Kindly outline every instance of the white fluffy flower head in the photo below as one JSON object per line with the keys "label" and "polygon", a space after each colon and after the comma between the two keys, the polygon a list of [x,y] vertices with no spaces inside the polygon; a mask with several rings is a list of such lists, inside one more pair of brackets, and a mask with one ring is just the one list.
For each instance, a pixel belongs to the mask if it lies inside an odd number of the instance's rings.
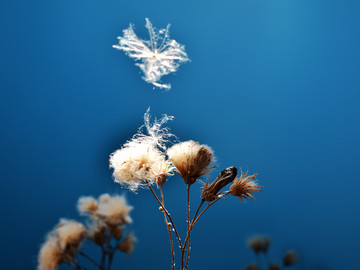
{"label": "white fluffy flower head", "polygon": [[158,29],[153,26],[148,18],[146,18],[146,28],[148,29],[150,40],[143,40],[137,37],[131,24],[128,29],[123,30],[123,37],[118,37],[119,41],[119,45],[113,45],[113,48],[125,51],[128,56],[142,62],[136,64],[143,71],[144,75],[143,79],[147,82],[152,84],[157,87],[162,88],[169,89],[171,88],[170,84],[164,84],[158,83],[163,76],[176,71],[181,63],[189,61],[184,46],[179,44],[176,40],[170,39],[169,32],[170,24],[167,25],[166,29]]}
{"label": "white fluffy flower head", "polygon": [[130,211],[134,208],[128,204],[124,196],[120,196],[116,195],[111,197],[107,200],[105,202],[101,202],[99,203],[99,207],[96,213],[103,221],[109,225],[116,226],[120,225],[119,224],[129,223],[133,222],[129,215]]}
{"label": "white fluffy flower head", "polygon": [[[132,139],[124,144],[122,148],[111,154],[110,159],[110,167],[114,169],[113,176],[115,181],[126,186],[131,190],[135,191],[139,186],[146,185],[145,181],[152,183],[156,182],[159,177],[162,176],[162,178],[172,172],[173,168],[170,162],[166,160],[164,151],[166,148],[166,144],[173,135],[169,133],[169,129],[161,126],[173,118],[174,117],[165,115],[159,120],[155,119],[153,123],[150,122],[149,108],[144,115],[145,123],[133,137]],[[142,132],[144,128],[146,132]]]}

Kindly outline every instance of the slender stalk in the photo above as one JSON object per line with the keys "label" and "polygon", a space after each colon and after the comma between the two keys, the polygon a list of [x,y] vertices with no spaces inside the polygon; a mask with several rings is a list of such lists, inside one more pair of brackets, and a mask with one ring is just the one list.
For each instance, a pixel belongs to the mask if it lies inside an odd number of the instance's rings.
{"label": "slender stalk", "polygon": [[79,254],[90,261],[91,262],[98,267],[98,268],[103,270],[102,266],[100,265],[93,259],[82,251],[79,251]]}
{"label": "slender stalk", "polygon": [[[185,269],[187,269],[188,263],[189,262],[190,248],[191,234],[190,236],[191,230],[189,230],[190,227],[188,227],[188,231],[189,236],[188,241],[188,249],[186,258]],[[194,221],[198,214],[201,208],[201,207],[205,201],[202,199],[201,203],[200,203],[192,220],[191,223],[191,225],[193,221]],[[185,246],[185,243],[184,244]]]}
{"label": "slender stalk", "polygon": [[[197,218],[195,220],[195,215],[192,222],[190,226],[190,231],[192,230],[194,226],[198,221],[199,219],[209,207],[215,203],[219,200],[224,197],[230,193],[230,191],[227,191],[227,192],[220,196],[212,202],[207,205],[205,209],[201,212]],[[189,234],[188,234],[184,241],[184,246],[185,246],[188,240],[189,236]],[[199,210],[201,206],[202,205],[200,205],[198,209]],[[204,202],[200,203],[202,204]]]}
{"label": "slender stalk", "polygon": [[[190,228],[190,215],[189,211],[190,207],[190,185],[188,185],[188,231],[187,233],[189,236],[187,251],[185,266],[185,269],[187,269],[189,258],[191,246],[191,238],[190,231],[191,233]],[[198,209],[195,215],[196,216],[198,212]],[[201,204],[200,205],[201,207]]]}
{"label": "slender stalk", "polygon": [[105,269],[106,258],[106,254],[107,254],[105,249],[104,244],[100,247],[102,248],[102,253],[101,262],[100,266],[101,264],[101,269]]}
{"label": "slender stalk", "polygon": [[108,270],[112,269],[111,268],[112,263],[113,259],[114,252],[110,252],[109,254],[108,261]]}
{"label": "slender stalk", "polygon": [[[186,238],[188,238],[189,239],[187,249],[187,254],[189,254],[190,246],[190,237],[189,233],[190,223],[190,189],[191,185],[189,184],[188,183],[187,190],[187,233]],[[185,242],[183,246],[181,249],[181,269],[185,269],[186,269],[186,265],[185,268],[184,267],[184,260],[186,245],[186,243]]]}
{"label": "slender stalk", "polygon": [[190,231],[192,228],[192,227],[196,224],[199,219],[209,207],[215,203],[219,200],[224,197],[230,193],[230,191],[227,191],[227,192],[220,196],[212,202],[207,205],[206,207],[199,215],[191,225]]}
{"label": "slender stalk", "polygon": [[149,180],[145,180],[149,187],[149,188],[157,201],[160,205],[168,217],[172,225],[178,240],[180,247],[182,247],[182,244],[181,239],[179,235],[174,222],[171,216],[159,199],[156,194],[155,192],[148,181]]}
{"label": "slender stalk", "polygon": [[[171,248],[172,262],[172,269],[175,270],[175,254],[174,249],[172,236],[171,229],[170,225],[169,225],[165,211],[163,211],[164,217],[165,222],[167,227],[170,241]],[[163,205],[164,205],[163,185],[161,183],[160,185],[161,197],[161,201]]]}

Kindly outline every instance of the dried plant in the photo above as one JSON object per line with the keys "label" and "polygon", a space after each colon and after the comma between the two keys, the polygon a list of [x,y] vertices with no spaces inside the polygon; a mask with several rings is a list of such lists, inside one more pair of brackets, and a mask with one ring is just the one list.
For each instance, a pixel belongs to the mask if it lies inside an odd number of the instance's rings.
{"label": "dried plant", "polygon": [[[101,270],[110,270],[115,253],[117,250],[130,254],[134,249],[136,238],[130,233],[124,233],[127,225],[132,222],[129,213],[132,209],[127,203],[123,196],[104,194],[97,199],[90,197],[80,197],[77,206],[79,213],[89,218],[88,227],[79,222],[74,220],[61,219],[54,229],[47,235],[46,240],[41,247],[38,258],[38,270],[55,270],[61,263],[66,264],[77,270],[86,270],[82,263],[82,258],[85,259]],[[101,259],[99,263],[92,257],[85,253],[82,247],[83,242],[87,240],[100,247],[101,253]]]}
{"label": "dried plant", "polygon": [[169,31],[170,25],[169,23],[165,29],[158,29],[153,26],[148,18],[146,18],[146,28],[148,29],[150,40],[142,40],[136,35],[131,24],[128,29],[123,30],[123,37],[118,37],[119,41],[119,45],[113,45],[113,48],[125,51],[128,56],[142,62],[136,64],[141,69],[144,74],[143,79],[147,82],[152,84],[157,87],[162,88],[169,89],[171,88],[170,84],[164,84],[158,83],[163,76],[176,71],[182,62],[183,63],[189,61],[184,46],[179,44],[176,40],[170,39]]}
{"label": "dried plant", "polygon": [[[271,242],[269,236],[265,235],[256,235],[248,239],[247,243],[248,247],[252,249],[256,256],[257,263],[252,262],[248,264],[245,268],[245,270],[250,270],[252,269],[261,270],[261,260],[260,256],[263,255],[267,266],[262,269],[275,270],[281,270],[281,264],[277,262],[270,260],[268,252]],[[289,250],[283,255],[282,266],[287,267],[293,265],[297,262],[298,258],[297,256],[297,252],[293,250]]]}
{"label": "dried plant", "polygon": [[[207,183],[203,183],[202,198],[194,215],[190,218],[190,188],[199,178],[205,176],[213,167],[215,159],[214,152],[209,146],[193,141],[178,142],[168,148],[169,138],[175,136],[170,134],[168,129],[163,127],[166,122],[173,119],[165,114],[160,121],[155,120],[154,124],[150,125],[150,115],[148,110],[145,114],[145,130],[141,129],[131,140],[126,142],[120,149],[111,154],[110,159],[110,167],[114,169],[113,174],[115,181],[134,191],[140,187],[147,186],[160,206],[159,208],[163,213],[165,223],[168,231],[170,242],[172,261],[172,269],[175,270],[175,258],[174,241],[177,241],[180,247],[181,257],[180,269],[183,270],[187,269],[189,260],[190,250],[191,231],[208,208],[215,203],[229,194],[240,198],[241,199],[254,198],[252,193],[260,191],[260,186],[255,181],[256,175],[248,175],[242,173],[237,177],[237,167],[231,167],[223,170],[215,180],[214,182],[210,183],[208,178]],[[164,191],[164,187],[167,177],[173,175],[173,171],[177,172],[182,178],[187,188],[187,203],[186,207],[187,211],[187,228],[185,237],[181,239],[179,232],[173,219],[165,205]],[[223,188],[232,183],[229,190],[223,192]],[[160,190],[159,194],[153,186],[157,186]]]}

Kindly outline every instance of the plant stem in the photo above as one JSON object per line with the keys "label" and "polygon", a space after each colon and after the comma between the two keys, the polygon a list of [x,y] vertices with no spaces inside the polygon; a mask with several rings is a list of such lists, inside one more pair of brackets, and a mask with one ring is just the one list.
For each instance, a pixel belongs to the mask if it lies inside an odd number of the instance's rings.
{"label": "plant stem", "polygon": [[149,187],[149,188],[157,201],[160,205],[168,217],[172,225],[178,240],[180,247],[182,247],[182,244],[181,239],[179,235],[174,222],[171,216],[159,199],[156,194],[152,187],[151,186],[148,180],[145,180]]}
{"label": "plant stem", "polygon": [[[164,217],[165,222],[167,227],[170,241],[171,248],[172,262],[172,269],[175,270],[175,255],[172,236],[171,230],[171,226],[169,225],[165,211],[163,211]],[[160,185],[161,197],[161,201],[163,205],[164,205],[163,185],[161,183]]]}
{"label": "plant stem", "polygon": [[[207,205],[205,209],[201,212],[197,218],[195,220],[196,214],[194,217],[192,222],[191,223],[189,231],[190,229],[190,233],[191,231],[196,223],[197,223],[199,219],[209,207],[215,203],[219,200],[224,197],[230,193],[230,191],[228,191],[223,194],[223,195],[220,196],[212,202]],[[189,234],[188,234],[184,241],[184,246],[185,246],[188,240],[189,236]],[[197,214],[200,209],[203,202],[202,202],[199,207],[197,211]]]}
{"label": "plant stem", "polygon": [[[189,213],[190,207],[190,185],[188,185],[188,232],[189,236],[187,252],[185,265],[185,269],[187,269],[189,258],[191,246],[190,239],[191,241],[190,228],[190,211]],[[197,211],[196,214],[194,215],[197,215]]]}
{"label": "plant stem", "polygon": [[[190,243],[191,237],[190,233],[191,233],[190,227],[188,227],[188,232],[189,236],[188,241],[188,249],[186,258],[185,269],[187,269],[188,264],[189,260],[190,250]],[[190,224],[194,221],[198,214],[201,208],[201,207],[205,201],[205,200],[202,199],[201,203],[200,203],[192,220]],[[184,245],[186,244],[185,242]]]}
{"label": "plant stem", "polygon": [[98,268],[103,270],[103,268],[93,259],[82,251],[79,251],[79,254],[90,261],[91,262],[98,267]]}
{"label": "plant stem", "polygon": [[[189,256],[190,248],[190,230],[189,232],[190,224],[190,186],[192,185],[188,184],[187,189],[187,233],[186,237],[189,241],[188,240],[187,253]],[[185,242],[183,246],[181,249],[181,269],[186,269],[186,265],[184,268],[184,260],[186,245],[186,243]]]}
{"label": "plant stem", "polygon": [[110,252],[109,254],[108,263],[108,270],[112,269],[111,268],[112,263],[113,259],[114,252]]}

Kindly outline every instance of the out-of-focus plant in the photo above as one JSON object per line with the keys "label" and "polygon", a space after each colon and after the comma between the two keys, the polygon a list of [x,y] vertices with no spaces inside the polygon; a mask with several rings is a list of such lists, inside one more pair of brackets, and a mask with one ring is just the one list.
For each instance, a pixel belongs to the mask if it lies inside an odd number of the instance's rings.
{"label": "out-of-focus plant", "polygon": [[[71,267],[78,270],[83,270],[87,269],[83,265],[83,259],[91,263],[97,268],[101,270],[110,270],[112,265],[114,255],[118,250],[129,254],[134,250],[134,245],[137,239],[130,233],[124,233],[126,228],[132,221],[129,214],[132,209],[128,204],[124,196],[104,194],[97,199],[90,197],[80,197],[78,201],[77,207],[80,214],[88,216],[90,221],[87,227],[75,220],[60,219],[60,221],[52,231],[47,236],[40,250],[38,258],[38,270],[54,270],[61,264],[66,264]],[[101,258],[99,262],[85,252],[82,247],[83,241],[90,241],[100,247],[101,253]]]}
{"label": "out-of-focus plant", "polygon": [[[163,212],[164,220],[168,231],[171,247],[172,265],[172,269],[175,270],[175,258],[174,241],[177,241],[180,248],[181,254],[180,269],[183,270],[187,269],[189,259],[191,232],[194,227],[200,218],[210,206],[217,202],[229,194],[240,198],[240,201],[249,198],[253,198],[253,192],[260,191],[260,187],[255,181],[256,175],[250,175],[242,172],[237,176],[237,167],[231,167],[224,169],[212,183],[207,182],[203,183],[202,198],[194,215],[190,217],[190,188],[198,179],[206,175],[214,168],[213,164],[215,159],[213,151],[210,147],[191,140],[174,144],[168,148],[171,138],[175,136],[169,132],[169,129],[163,126],[166,122],[174,118],[165,114],[160,120],[156,119],[152,124],[150,121],[150,115],[149,110],[144,115],[145,123],[133,137],[132,139],[128,141],[118,150],[111,154],[110,159],[110,167],[114,169],[113,174],[115,181],[134,191],[143,186],[148,187],[152,193],[159,205],[159,209]],[[178,230],[173,218],[165,205],[164,190],[164,185],[168,176],[174,175],[174,171],[180,175],[186,185],[187,191],[187,221],[186,219],[187,228],[185,237],[181,238]],[[157,190],[153,188],[154,185],[160,188],[160,194],[157,194]],[[229,190],[222,190],[231,183]]]}
{"label": "out-of-focus plant", "polygon": [[256,259],[257,263],[253,262],[249,263],[244,270],[261,270],[261,255],[265,258],[266,265],[268,265],[262,269],[275,270],[279,270],[283,267],[287,267],[295,264],[298,259],[297,252],[293,250],[288,250],[283,256],[282,264],[274,261],[270,260],[268,253],[269,248],[271,243],[270,237],[265,235],[256,235],[248,239],[247,243],[248,247],[252,249],[256,255]]}

